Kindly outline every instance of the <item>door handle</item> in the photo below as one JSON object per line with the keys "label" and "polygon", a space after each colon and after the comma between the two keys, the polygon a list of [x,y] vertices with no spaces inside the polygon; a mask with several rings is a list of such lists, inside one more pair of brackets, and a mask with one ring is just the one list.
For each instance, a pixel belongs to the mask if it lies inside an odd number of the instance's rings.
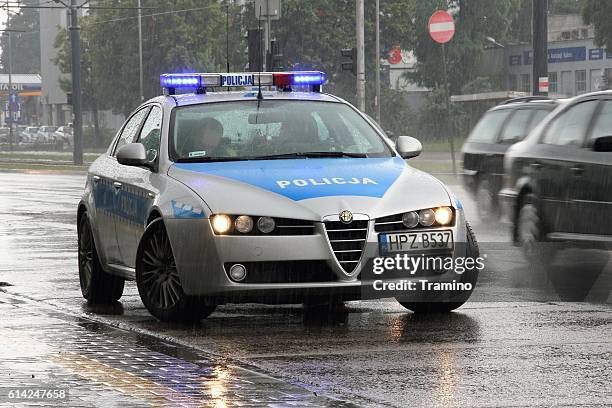
{"label": "door handle", "polygon": [[583,171],[584,173],[584,168],[581,166],[574,166],[570,168],[571,172],[575,175],[582,175]]}
{"label": "door handle", "polygon": [[116,189],[121,189],[122,187],[122,183],[118,182],[113,182],[113,187]]}
{"label": "door handle", "polygon": [[531,167],[535,169],[540,169],[544,166],[540,163],[538,162],[534,162],[530,164]]}
{"label": "door handle", "polygon": [[95,174],[92,178],[92,179],[94,183],[98,183],[100,181],[100,177],[96,175]]}

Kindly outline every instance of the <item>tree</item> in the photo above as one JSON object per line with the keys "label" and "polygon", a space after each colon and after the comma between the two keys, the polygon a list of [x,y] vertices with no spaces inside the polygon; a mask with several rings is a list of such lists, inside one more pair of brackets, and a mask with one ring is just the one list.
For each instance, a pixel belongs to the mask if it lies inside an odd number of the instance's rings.
{"label": "tree", "polygon": [[[40,22],[38,10],[34,9],[21,9],[18,14],[11,13],[8,22],[7,28],[14,30],[21,30],[25,32],[15,32],[11,33],[12,51],[12,69],[13,73],[40,73],[41,66],[40,59]],[[4,74],[8,72],[8,35],[2,35],[0,41],[0,45],[2,52],[0,60]],[[23,1],[27,5],[36,5],[39,3],[35,0]]]}
{"label": "tree", "polygon": [[593,24],[595,29],[595,38],[594,40],[597,45],[605,48],[608,52],[612,51],[612,22],[609,18],[612,12],[612,2],[604,0],[585,0],[581,12],[584,22],[587,24]]}
{"label": "tree", "polygon": [[[191,0],[150,0],[144,5],[154,7],[153,11],[144,10],[142,19],[144,96],[146,100],[160,94],[159,75],[165,72],[187,72],[226,71],[226,35],[228,33],[231,45],[229,58],[230,66],[237,70],[242,70],[239,60],[244,59],[243,52],[242,20],[241,7],[230,2]],[[92,10],[90,14],[81,19],[82,59],[84,82],[83,92],[84,102],[111,109],[126,116],[141,102],[139,96],[139,76],[137,11],[116,8],[114,9]],[[70,49],[65,32],[58,34],[58,41],[62,48],[58,56],[58,64],[63,67],[62,72],[70,72]],[[136,6],[136,0],[113,0],[104,4],[110,6]],[[226,33],[226,12],[229,12],[229,29]]]}

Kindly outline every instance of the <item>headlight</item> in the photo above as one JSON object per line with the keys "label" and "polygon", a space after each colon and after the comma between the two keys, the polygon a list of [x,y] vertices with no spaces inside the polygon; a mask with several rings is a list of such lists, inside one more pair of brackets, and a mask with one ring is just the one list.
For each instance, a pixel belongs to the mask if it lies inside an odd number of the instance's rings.
{"label": "headlight", "polygon": [[224,234],[230,231],[232,226],[232,222],[231,218],[227,215],[221,214],[216,214],[211,219],[211,223],[214,231],[218,234]]}
{"label": "headlight", "polygon": [[419,216],[417,212],[413,211],[403,214],[402,218],[402,222],[406,228],[412,228],[418,225],[419,220]]}
{"label": "headlight", "polygon": [[435,220],[438,224],[443,225],[447,225],[451,223],[453,218],[453,212],[451,208],[447,207],[439,207],[434,210],[435,214]]}
{"label": "headlight", "polygon": [[273,231],[275,227],[275,222],[273,218],[269,217],[260,217],[257,222],[257,228],[263,233],[267,234]]}
{"label": "headlight", "polygon": [[435,214],[433,210],[431,209],[424,209],[426,210],[421,210],[419,213],[419,221],[422,226],[428,227],[434,224],[435,220]]}
{"label": "headlight", "polygon": [[253,228],[254,223],[252,218],[250,216],[242,215],[236,218],[234,222],[235,229],[239,232],[245,234],[251,232]]}

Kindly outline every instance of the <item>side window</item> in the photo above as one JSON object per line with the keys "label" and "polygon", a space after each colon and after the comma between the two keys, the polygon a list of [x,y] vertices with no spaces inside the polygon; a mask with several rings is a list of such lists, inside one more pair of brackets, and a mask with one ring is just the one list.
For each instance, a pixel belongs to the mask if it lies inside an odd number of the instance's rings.
{"label": "side window", "polygon": [[485,113],[485,114],[476,125],[470,134],[468,139],[470,142],[487,143],[494,143],[501,128],[508,116],[513,111],[509,109],[502,109]]}
{"label": "side window", "polygon": [[143,125],[140,135],[137,141],[144,145],[147,153],[148,160],[152,162],[156,159],[159,151],[161,131],[162,113],[161,107],[153,106],[146,120]]}
{"label": "side window", "polygon": [[124,145],[130,143],[134,141],[139,128],[142,121],[149,110],[149,106],[140,110],[133,115],[128,121],[122,130],[114,150],[113,155],[114,156],[119,148]]}
{"label": "side window", "polygon": [[530,122],[526,131],[527,134],[541,122],[550,112],[551,111],[540,109],[536,109],[538,110],[535,110]]}
{"label": "side window", "polygon": [[500,142],[508,144],[516,142],[522,140],[526,136],[527,130],[527,126],[530,117],[533,111],[528,109],[520,109],[515,111],[513,115],[510,118],[503,131]]}
{"label": "side window", "polygon": [[550,123],[541,143],[565,146],[581,146],[590,122],[591,117],[595,108],[599,102],[598,99],[575,104],[563,112]]}
{"label": "side window", "polygon": [[612,136],[612,100],[606,100],[603,104],[599,112],[594,120],[594,124],[587,145],[591,146],[596,138],[604,136]]}

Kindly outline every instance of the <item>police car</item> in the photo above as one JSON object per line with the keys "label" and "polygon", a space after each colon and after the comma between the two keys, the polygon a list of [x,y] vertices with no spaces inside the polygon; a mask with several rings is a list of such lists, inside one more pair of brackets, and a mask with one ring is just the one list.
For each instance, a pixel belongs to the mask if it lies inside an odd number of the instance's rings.
{"label": "police car", "polygon": [[[92,302],[116,301],[121,297],[126,279],[135,280],[143,303],[154,316],[164,321],[199,320],[209,315],[217,305],[230,302],[263,302],[267,303],[334,302],[362,298],[364,286],[372,284],[365,272],[373,258],[400,253],[426,254],[432,251],[453,256],[477,254],[477,246],[459,201],[435,178],[408,165],[405,160],[420,154],[422,144],[408,136],[399,137],[395,146],[372,121],[343,99],[321,92],[327,76],[321,72],[229,73],[225,74],[164,74],[159,78],[165,93],[140,105],[120,129],[106,152],[91,165],[78,211],[79,276],[83,297]],[[400,302],[413,311],[449,311],[461,305],[470,296],[470,289],[445,302],[434,299]],[[474,283],[478,275],[438,271],[427,279],[438,282],[460,279]],[[416,280],[420,274],[388,278]],[[458,243],[466,244],[459,255]]]}

